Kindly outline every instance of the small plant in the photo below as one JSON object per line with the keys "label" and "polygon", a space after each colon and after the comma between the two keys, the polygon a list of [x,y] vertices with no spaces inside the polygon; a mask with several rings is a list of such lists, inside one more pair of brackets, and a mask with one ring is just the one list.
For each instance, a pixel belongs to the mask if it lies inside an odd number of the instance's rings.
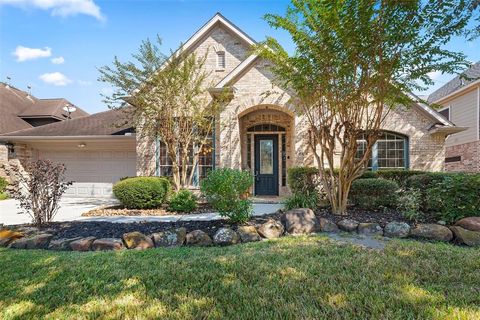
{"label": "small plant", "polygon": [[314,210],[318,207],[319,203],[319,198],[318,193],[293,193],[293,194],[285,199],[283,203],[286,209],[289,210],[299,208],[309,208],[313,210]]}
{"label": "small plant", "polygon": [[6,192],[6,189],[8,185],[8,183],[6,179],[2,177],[0,177],[0,200],[4,200],[8,198],[8,196]]}
{"label": "small plant", "polygon": [[384,179],[357,179],[352,184],[350,192],[350,198],[354,204],[359,206],[361,208],[369,210],[376,210],[382,207],[396,207],[399,187],[396,182]]}
{"label": "small plant", "polygon": [[135,177],[125,179],[118,182],[113,186],[113,192],[116,198],[128,209],[151,209],[159,207],[165,203],[171,190],[171,185],[167,178],[159,177]]}
{"label": "small plant", "polygon": [[406,219],[417,221],[421,219],[422,215],[421,209],[422,193],[417,189],[409,189],[402,194],[398,199],[397,208]]}
{"label": "small plant", "polygon": [[201,190],[206,199],[221,216],[226,216],[233,222],[244,222],[248,220],[252,211],[252,204],[250,199],[246,196],[253,183],[253,177],[250,172],[226,168],[212,170],[201,183]]}
{"label": "small plant", "polygon": [[72,182],[65,181],[65,174],[66,168],[64,164],[56,163],[49,160],[37,160],[27,164],[26,169],[28,175],[18,175],[14,187],[13,197],[19,201],[22,209],[31,216],[32,222],[38,226],[48,222],[52,221],[59,208],[59,202],[61,197]]}
{"label": "small plant", "polygon": [[170,199],[169,206],[169,211],[182,212],[190,212],[194,211],[197,207],[197,196],[191,191],[186,189],[182,189],[174,194]]}

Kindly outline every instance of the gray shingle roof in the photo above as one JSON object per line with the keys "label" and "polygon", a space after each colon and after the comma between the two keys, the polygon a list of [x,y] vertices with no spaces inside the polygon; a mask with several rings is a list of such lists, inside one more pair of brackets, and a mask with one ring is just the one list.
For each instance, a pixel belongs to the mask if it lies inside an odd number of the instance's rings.
{"label": "gray shingle roof", "polygon": [[465,71],[462,75],[466,76],[468,79],[463,78],[459,75],[441,87],[431,94],[430,94],[428,98],[428,102],[432,103],[437,101],[446,96],[456,91],[461,88],[466,86],[473,82],[478,80],[480,77],[480,61],[471,66],[470,68]]}

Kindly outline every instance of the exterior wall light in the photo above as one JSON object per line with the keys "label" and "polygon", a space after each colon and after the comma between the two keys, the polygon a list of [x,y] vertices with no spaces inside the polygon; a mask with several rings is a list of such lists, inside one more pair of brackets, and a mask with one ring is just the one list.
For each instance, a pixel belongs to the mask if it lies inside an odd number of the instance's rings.
{"label": "exterior wall light", "polygon": [[85,148],[86,146],[86,144],[85,143],[81,143],[76,146],[79,148]]}

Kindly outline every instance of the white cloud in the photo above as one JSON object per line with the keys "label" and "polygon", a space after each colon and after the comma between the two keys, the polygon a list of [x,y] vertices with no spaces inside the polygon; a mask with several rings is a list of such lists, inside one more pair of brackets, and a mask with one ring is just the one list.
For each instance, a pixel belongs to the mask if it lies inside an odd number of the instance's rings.
{"label": "white cloud", "polygon": [[49,57],[51,56],[51,48],[47,47],[43,48],[44,49],[36,48],[30,48],[22,46],[17,46],[14,52],[11,53],[15,56],[16,56],[16,60],[19,62],[36,59],[38,58]]}
{"label": "white cloud", "polygon": [[52,58],[51,61],[53,64],[62,64],[66,61],[65,60],[62,56],[54,58]]}
{"label": "white cloud", "polygon": [[55,72],[51,73],[48,73],[42,74],[39,78],[43,81],[48,84],[51,84],[55,86],[65,86],[71,83],[72,81],[67,77],[63,74],[59,72]]}
{"label": "white cloud", "polygon": [[436,80],[443,74],[439,71],[433,71],[427,74],[431,79],[435,81]]}
{"label": "white cloud", "polygon": [[99,20],[104,20],[105,18],[102,14],[99,6],[92,0],[0,0],[0,5],[5,4],[15,5],[16,6],[27,9],[32,7],[50,11],[52,16],[59,16],[63,17],[72,16],[79,14],[83,14],[88,15],[94,17]]}

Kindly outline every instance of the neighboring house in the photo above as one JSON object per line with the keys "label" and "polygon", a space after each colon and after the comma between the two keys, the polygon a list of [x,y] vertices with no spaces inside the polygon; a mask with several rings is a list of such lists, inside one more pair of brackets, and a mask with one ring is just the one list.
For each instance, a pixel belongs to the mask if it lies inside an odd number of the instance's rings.
{"label": "neighboring house", "polygon": [[480,172],[480,68],[480,62],[477,62],[464,72],[462,76],[457,76],[446,84],[431,94],[428,98],[428,102],[440,105],[439,112],[447,119],[453,122],[458,126],[467,127],[466,130],[449,136],[446,141],[446,147],[445,170],[450,171]]}
{"label": "neighboring house", "polygon": [[[256,42],[220,14],[216,14],[185,43],[183,48],[184,52],[197,52],[200,56],[207,54],[206,67],[216,85],[209,90],[213,100],[219,92],[230,91],[231,98],[215,121],[215,129],[211,142],[212,150],[202,156],[196,169],[196,182],[210,170],[216,167],[226,167],[249,170],[256,175],[254,190],[255,195],[283,195],[289,192],[287,184],[287,169],[293,166],[314,165],[314,158],[307,144],[308,128],[305,118],[296,115],[288,92],[274,85],[269,62],[251,53],[251,48]],[[109,111],[82,118],[36,128],[14,132],[0,137],[0,141],[12,143],[23,152],[15,157],[34,158],[48,158],[66,163],[68,177],[76,181],[69,191],[71,195],[109,195],[112,184],[124,176],[139,175],[170,175],[171,168],[164,145],[159,141],[150,141],[132,133],[133,129],[127,123],[120,128],[112,126],[123,118],[117,111]],[[389,112],[384,125],[385,135],[375,144],[370,165],[372,169],[403,168],[438,171],[443,169],[446,136],[462,130],[423,103],[415,103],[407,107],[400,106]]]}

